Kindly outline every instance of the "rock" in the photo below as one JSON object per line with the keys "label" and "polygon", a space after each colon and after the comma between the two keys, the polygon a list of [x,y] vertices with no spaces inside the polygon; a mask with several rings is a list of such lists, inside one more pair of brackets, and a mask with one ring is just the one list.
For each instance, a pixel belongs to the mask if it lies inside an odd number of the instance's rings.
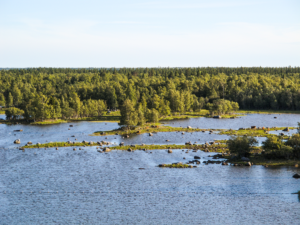
{"label": "rock", "polygon": [[20,146],[19,150],[25,150],[25,148],[21,147]]}
{"label": "rock", "polygon": [[251,162],[248,162],[244,165],[247,166],[251,166],[252,165]]}
{"label": "rock", "polygon": [[277,117],[274,117],[274,119],[277,119]]}
{"label": "rock", "polygon": [[180,134],[184,135],[184,132],[183,132]]}
{"label": "rock", "polygon": [[168,149],[168,153],[172,153],[172,150],[170,149]]}
{"label": "rock", "polygon": [[165,164],[159,164],[159,167],[165,167]]}
{"label": "rock", "polygon": [[111,149],[107,147],[106,146],[103,150],[104,152],[108,152],[112,150]]}
{"label": "rock", "polygon": [[122,142],[118,145],[120,146],[124,146],[124,142]]}
{"label": "rock", "polygon": [[139,168],[140,170],[144,170],[146,168]]}
{"label": "rock", "polygon": [[198,156],[194,156],[194,159],[200,159],[202,158]]}
{"label": "rock", "polygon": [[223,160],[222,165],[228,165],[228,164],[225,160],[224,162]]}
{"label": "rock", "polygon": [[16,139],[14,142],[14,144],[20,144],[21,143],[20,139]]}
{"label": "rock", "polygon": [[215,142],[209,142],[210,146],[211,145],[215,144]]}
{"label": "rock", "polygon": [[279,133],[279,135],[284,136],[284,133]]}
{"label": "rock", "polygon": [[219,114],[218,116],[213,116],[213,118],[217,119],[221,119],[222,118]]}
{"label": "rock", "polygon": [[14,130],[14,132],[22,132],[24,130],[20,129],[22,130]]}
{"label": "rock", "polygon": [[92,145],[94,144],[93,141],[90,141],[89,144]]}
{"label": "rock", "polygon": [[31,145],[33,143],[30,141],[26,143],[29,145]]}
{"label": "rock", "polygon": [[295,174],[294,173],[293,178],[297,178],[296,179],[300,178],[300,175],[299,174]]}
{"label": "rock", "polygon": [[76,148],[73,148],[73,151],[76,151]]}
{"label": "rock", "polygon": [[256,126],[251,126],[251,129],[256,129]]}
{"label": "rock", "polygon": [[191,126],[187,126],[187,129],[191,129],[192,127]]}
{"label": "rock", "polygon": [[69,127],[73,127],[73,125],[69,125]]}
{"label": "rock", "polygon": [[169,142],[171,140],[166,140],[166,142]]}
{"label": "rock", "polygon": [[188,168],[193,168],[193,166],[191,165],[189,165]]}
{"label": "rock", "polygon": [[127,151],[132,152],[133,151],[130,147]]}
{"label": "rock", "polygon": [[135,147],[137,146],[132,144],[131,147]]}
{"label": "rock", "polygon": [[151,133],[149,133],[149,136],[153,136],[153,134]]}
{"label": "rock", "polygon": [[283,130],[283,131],[288,132],[289,131],[289,127],[288,127],[284,129]]}
{"label": "rock", "polygon": [[244,161],[249,161],[250,159],[246,157],[241,157],[241,160]]}
{"label": "rock", "polygon": [[56,148],[56,150],[59,150],[59,148]]}

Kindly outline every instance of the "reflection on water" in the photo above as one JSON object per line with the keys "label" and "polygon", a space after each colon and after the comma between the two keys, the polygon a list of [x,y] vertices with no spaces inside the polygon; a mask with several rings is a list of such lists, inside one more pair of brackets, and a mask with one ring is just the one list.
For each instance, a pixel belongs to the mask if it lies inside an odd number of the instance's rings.
{"label": "reflection on water", "polygon": [[[23,152],[15,149],[14,140],[20,137],[22,145],[29,141],[43,143],[47,141],[61,141],[104,140],[118,143],[123,141],[127,144],[182,144],[187,141],[202,143],[216,139],[224,139],[229,137],[222,135],[198,132],[182,134],[177,132],[167,133],[156,133],[151,138],[147,134],[133,135],[127,139],[115,135],[106,137],[88,135],[94,132],[102,130],[110,130],[118,127],[117,123],[106,123],[78,122],[72,127],[67,124],[44,126],[16,125],[0,125],[0,224],[42,224],[46,223],[71,224],[199,224],[246,224],[250,223],[259,224],[298,224],[300,217],[299,213],[300,205],[296,195],[291,194],[299,191],[299,180],[292,178],[294,173],[300,173],[300,168],[266,168],[262,166],[240,167],[199,164],[197,168],[181,169],[160,168],[155,166],[162,163],[187,162],[197,156],[201,157],[201,162],[211,159],[211,153],[174,150],[172,154],[168,154],[166,150],[138,151],[133,152],[121,151],[113,151],[109,153],[98,153],[96,147],[87,147],[80,151],[72,148],[27,149]],[[223,120],[210,120],[217,128],[217,123]],[[24,132],[13,132],[22,128]]]}

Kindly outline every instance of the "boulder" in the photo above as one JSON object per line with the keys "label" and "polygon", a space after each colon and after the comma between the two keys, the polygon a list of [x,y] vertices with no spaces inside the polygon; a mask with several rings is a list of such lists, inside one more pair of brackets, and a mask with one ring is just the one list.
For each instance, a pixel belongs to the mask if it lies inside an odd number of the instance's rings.
{"label": "boulder", "polygon": [[111,149],[107,147],[106,146],[103,150],[104,152],[108,152],[112,150]]}
{"label": "boulder", "polygon": [[124,146],[124,142],[122,142],[118,145],[120,146]]}
{"label": "boulder", "polygon": [[223,118],[219,115],[215,116],[212,117],[216,119],[220,119]]}
{"label": "boulder", "polygon": [[172,153],[172,150],[170,149],[168,149],[168,153]]}
{"label": "boulder", "polygon": [[56,150],[59,150],[57,147]]}
{"label": "boulder", "polygon": [[169,142],[171,140],[166,140],[166,142]]}
{"label": "boulder", "polygon": [[247,166],[251,166],[251,162],[248,162],[244,165]]}
{"label": "boulder", "polygon": [[194,156],[194,159],[200,159],[202,158],[198,156]]}
{"label": "boulder", "polygon": [[130,147],[127,151],[132,152],[133,151]]}
{"label": "boulder", "polygon": [[92,145],[94,144],[93,141],[90,141],[89,144]]}
{"label": "boulder", "polygon": [[187,129],[191,129],[192,127],[191,126],[187,126]]}
{"label": "boulder", "polygon": [[29,145],[31,145],[33,143],[30,141],[26,143]]}
{"label": "boulder", "polygon": [[228,165],[228,164],[225,160],[224,162],[223,160],[222,165]]}
{"label": "boulder", "polygon": [[241,160],[244,161],[249,161],[250,159],[246,157],[241,157]]}
{"label": "boulder", "polygon": [[151,133],[149,133],[149,136],[153,136],[153,134]]}
{"label": "boulder", "polygon": [[251,129],[256,129],[256,126],[251,126]]}
{"label": "boulder", "polygon": [[159,167],[165,167],[165,164],[159,164]]}
{"label": "boulder", "polygon": [[300,175],[299,174],[295,174],[294,173],[293,178],[297,178],[296,179],[300,178]]}
{"label": "boulder", "polygon": [[20,144],[21,143],[20,139],[16,139],[14,142],[14,144]]}
{"label": "boulder", "polygon": [[69,125],[69,127],[73,127],[73,125]]}
{"label": "boulder", "polygon": [[289,127],[288,127],[284,129],[283,130],[283,131],[288,132],[289,131]]}

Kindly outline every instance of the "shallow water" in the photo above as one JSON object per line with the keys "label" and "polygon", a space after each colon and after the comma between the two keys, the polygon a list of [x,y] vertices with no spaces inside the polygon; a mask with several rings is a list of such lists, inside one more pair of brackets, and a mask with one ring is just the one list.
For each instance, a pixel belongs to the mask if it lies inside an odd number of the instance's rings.
{"label": "shallow water", "polygon": [[[22,145],[29,141],[44,143],[52,141],[82,140],[93,141],[102,140],[118,142],[123,141],[127,144],[182,144],[187,141],[202,143],[216,139],[229,138],[225,135],[211,134],[199,132],[181,134],[176,132],[168,133],[156,133],[150,138],[148,134],[134,135],[127,139],[120,136],[111,136],[105,137],[88,135],[94,132],[114,129],[118,127],[118,123],[105,123],[79,122],[65,124],[44,126],[20,125],[0,125],[0,224],[74,224],[234,224],[300,224],[300,203],[297,195],[290,194],[300,190],[300,181],[292,178],[293,173],[300,173],[300,168],[266,168],[262,166],[240,167],[199,164],[197,168],[181,169],[159,168],[155,166],[161,163],[186,162],[196,155],[201,157],[201,162],[208,160],[213,153],[174,150],[172,154],[168,154],[166,150],[138,151],[133,152],[121,151],[114,151],[107,153],[98,153],[95,147],[88,147],[81,151],[73,151],[71,147],[55,149],[27,149],[23,152],[15,149],[16,145],[11,142],[20,137]],[[217,129],[222,127],[216,123],[224,120],[211,120]],[[24,132],[13,132],[22,128]],[[290,125],[272,125],[276,126],[292,126]],[[240,123],[237,127],[244,127]]]}
{"label": "shallow water", "polygon": [[[192,118],[184,120],[168,121],[164,121],[165,124],[174,127],[181,127],[179,126],[185,127],[190,126],[194,128],[198,127],[204,129],[229,129],[250,128],[251,126],[264,127],[297,127],[300,120],[300,114],[274,114],[270,115],[266,114],[247,114],[246,116],[242,116],[238,118],[232,119],[217,119],[201,117],[197,118]],[[274,119],[275,116],[278,119]]]}

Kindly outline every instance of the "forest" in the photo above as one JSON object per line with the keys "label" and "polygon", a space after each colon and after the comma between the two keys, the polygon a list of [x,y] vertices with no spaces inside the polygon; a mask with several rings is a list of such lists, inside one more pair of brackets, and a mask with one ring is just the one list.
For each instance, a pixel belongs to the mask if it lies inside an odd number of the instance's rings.
{"label": "forest", "polygon": [[[123,114],[123,123],[127,123],[124,115],[134,117],[137,124],[145,121],[156,121],[159,117],[173,113],[196,112],[202,109],[207,109],[213,114],[221,114],[235,111],[239,109],[252,110],[300,110],[300,67],[265,68],[261,67],[217,68],[208,67],[204,68],[80,68],[76,69],[66,68],[38,68],[16,69],[0,69],[0,106],[6,107],[6,114],[8,119],[24,118],[28,120],[38,120],[62,118],[74,118],[98,116],[106,114],[107,110],[113,110],[120,109]],[[129,115],[125,108],[136,114]]]}

